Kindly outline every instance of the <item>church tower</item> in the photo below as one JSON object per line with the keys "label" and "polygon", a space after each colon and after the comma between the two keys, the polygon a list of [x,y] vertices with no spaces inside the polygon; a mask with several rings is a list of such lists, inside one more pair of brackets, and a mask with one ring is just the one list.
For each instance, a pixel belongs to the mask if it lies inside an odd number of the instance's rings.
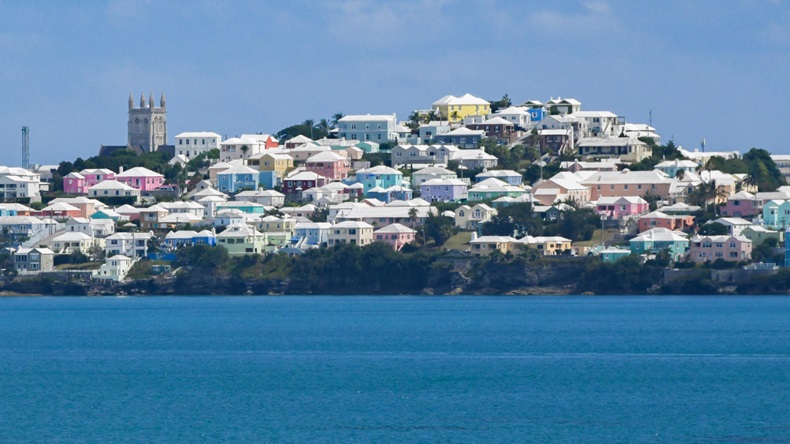
{"label": "church tower", "polygon": [[131,92],[129,98],[128,123],[128,145],[134,147],[138,147],[144,152],[152,152],[157,150],[159,146],[167,144],[167,136],[166,105],[164,93],[162,93],[160,101],[160,107],[156,107],[152,92],[149,96],[147,104],[144,94],[141,94],[139,106],[136,108]]}

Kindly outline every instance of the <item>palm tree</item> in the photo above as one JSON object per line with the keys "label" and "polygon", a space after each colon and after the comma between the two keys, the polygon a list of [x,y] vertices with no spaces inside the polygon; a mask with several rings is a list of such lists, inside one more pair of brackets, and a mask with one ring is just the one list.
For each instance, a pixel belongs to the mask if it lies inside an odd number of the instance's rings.
{"label": "palm tree", "polygon": [[436,112],[438,111],[431,109],[427,114],[427,121],[435,121],[440,119],[440,117],[439,113]]}
{"label": "palm tree", "polygon": [[245,161],[246,164],[246,155],[249,150],[249,147],[246,145],[242,145],[240,149],[241,150],[243,155],[243,158]]}
{"label": "palm tree", "polygon": [[414,206],[409,210],[408,215],[411,221],[411,227],[413,230],[417,216],[417,210]]}
{"label": "palm tree", "polygon": [[313,132],[315,125],[315,121],[311,119],[307,119],[301,124],[305,127],[310,129],[310,136],[312,140],[313,138]]}
{"label": "palm tree", "polygon": [[323,132],[324,137],[329,135],[330,128],[331,130],[330,125],[327,119],[322,118],[316,126],[316,128]]}
{"label": "palm tree", "polygon": [[450,117],[452,121],[458,121],[459,119],[459,115],[457,111],[453,111]]}
{"label": "palm tree", "polygon": [[684,179],[685,175],[685,170],[683,169],[678,169],[675,175],[676,178],[681,181]]}
{"label": "palm tree", "polygon": [[346,116],[341,112],[332,115],[330,122],[332,128],[337,128],[340,120],[341,119]]}

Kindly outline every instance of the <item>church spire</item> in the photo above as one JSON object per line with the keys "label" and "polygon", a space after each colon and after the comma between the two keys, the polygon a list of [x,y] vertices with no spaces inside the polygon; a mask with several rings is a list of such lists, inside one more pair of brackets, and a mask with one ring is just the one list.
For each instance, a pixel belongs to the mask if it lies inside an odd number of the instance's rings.
{"label": "church spire", "polygon": [[145,100],[144,93],[141,93],[140,102],[140,108],[145,108]]}
{"label": "church spire", "polygon": [[161,108],[166,108],[166,101],[164,92],[162,92],[160,100],[160,104]]}
{"label": "church spire", "polygon": [[130,92],[128,101],[128,105],[130,110],[134,108],[134,102],[133,97],[131,92]]}
{"label": "church spire", "polygon": [[154,107],[155,109],[155,104],[152,92],[150,93],[149,94],[149,108],[153,109]]}

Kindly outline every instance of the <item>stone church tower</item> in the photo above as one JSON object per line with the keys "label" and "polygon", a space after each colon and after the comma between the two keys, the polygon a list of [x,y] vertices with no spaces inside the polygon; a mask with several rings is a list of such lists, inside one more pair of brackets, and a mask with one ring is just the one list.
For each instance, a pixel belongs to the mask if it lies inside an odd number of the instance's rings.
{"label": "stone church tower", "polygon": [[143,152],[149,152],[156,151],[159,146],[167,144],[166,102],[164,93],[162,93],[160,100],[160,107],[155,107],[154,99],[152,94],[149,95],[148,104],[145,100],[144,94],[141,94],[139,107],[136,108],[130,92],[128,107],[128,145],[134,147],[140,147]]}

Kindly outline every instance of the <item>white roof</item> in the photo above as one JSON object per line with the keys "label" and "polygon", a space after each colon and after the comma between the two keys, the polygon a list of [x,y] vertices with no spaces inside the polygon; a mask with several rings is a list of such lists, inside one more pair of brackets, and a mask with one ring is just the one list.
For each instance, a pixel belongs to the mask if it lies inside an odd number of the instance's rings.
{"label": "white roof", "polygon": [[443,134],[436,134],[441,137],[448,136],[482,136],[486,135],[484,130],[472,130],[468,128],[464,127],[460,127],[458,128]]}
{"label": "white roof", "polygon": [[359,221],[346,221],[335,224],[334,227],[339,228],[357,228],[364,229],[368,228],[372,230],[373,226],[365,222]]}
{"label": "white roof", "polygon": [[67,232],[60,235],[54,238],[53,237],[53,242],[67,242],[82,241],[91,240],[92,237],[82,232]]}
{"label": "white roof", "polygon": [[470,244],[481,243],[515,243],[519,241],[511,236],[496,236],[490,235],[492,236],[482,236],[476,239],[470,241]]}
{"label": "white roof", "polygon": [[375,231],[374,230],[374,234],[379,234],[400,233],[414,233],[417,231],[398,223],[394,223],[386,226]]}
{"label": "white roof", "polygon": [[457,97],[450,95],[445,96],[433,103],[434,106],[455,105],[490,105],[489,101],[473,96],[468,93],[464,94],[463,96]]}
{"label": "white roof", "polygon": [[631,239],[630,242],[659,241],[688,241],[686,234],[680,231],[673,231],[666,228],[656,227],[641,233],[637,236]]}
{"label": "white roof", "polygon": [[467,183],[459,179],[454,178],[446,179],[434,178],[424,182],[419,186],[468,186]]}
{"label": "white roof", "polygon": [[134,188],[122,182],[115,180],[105,180],[90,187],[89,190],[112,190],[135,191],[139,191]]}
{"label": "white roof", "polygon": [[624,170],[616,172],[609,172],[605,171],[597,172],[588,178],[582,181],[581,183],[589,186],[597,184],[618,184],[622,183],[629,184],[651,184],[668,183],[673,181],[666,174],[658,170],[646,171],[630,171]]}
{"label": "white roof", "polygon": [[121,173],[117,174],[116,177],[164,177],[160,174],[143,167],[135,167]]}
{"label": "white roof", "polygon": [[258,175],[259,171],[244,165],[236,165],[228,168],[219,172],[218,171],[218,175],[236,174],[249,174]]}
{"label": "white roof", "polygon": [[383,165],[379,165],[370,168],[358,170],[356,174],[374,174],[378,175],[385,174],[403,174],[399,170]]}
{"label": "white roof", "polygon": [[376,115],[366,114],[364,115],[347,115],[338,120],[340,122],[346,122],[369,121],[373,121],[392,120],[394,121],[396,117],[395,114],[389,115]]}
{"label": "white roof", "polygon": [[213,138],[222,137],[218,134],[213,132],[183,132],[175,136],[177,138],[201,138],[208,137]]}
{"label": "white roof", "polygon": [[326,151],[319,153],[312,156],[307,159],[306,163],[323,162],[331,162],[342,161],[347,160],[347,158],[334,152],[330,151]]}
{"label": "white roof", "polygon": [[302,172],[286,178],[283,180],[306,181],[313,181],[323,177],[316,173],[308,171],[302,171]]}
{"label": "white roof", "polygon": [[79,211],[79,208],[76,207],[67,203],[61,202],[57,202],[46,207],[41,211]]}

